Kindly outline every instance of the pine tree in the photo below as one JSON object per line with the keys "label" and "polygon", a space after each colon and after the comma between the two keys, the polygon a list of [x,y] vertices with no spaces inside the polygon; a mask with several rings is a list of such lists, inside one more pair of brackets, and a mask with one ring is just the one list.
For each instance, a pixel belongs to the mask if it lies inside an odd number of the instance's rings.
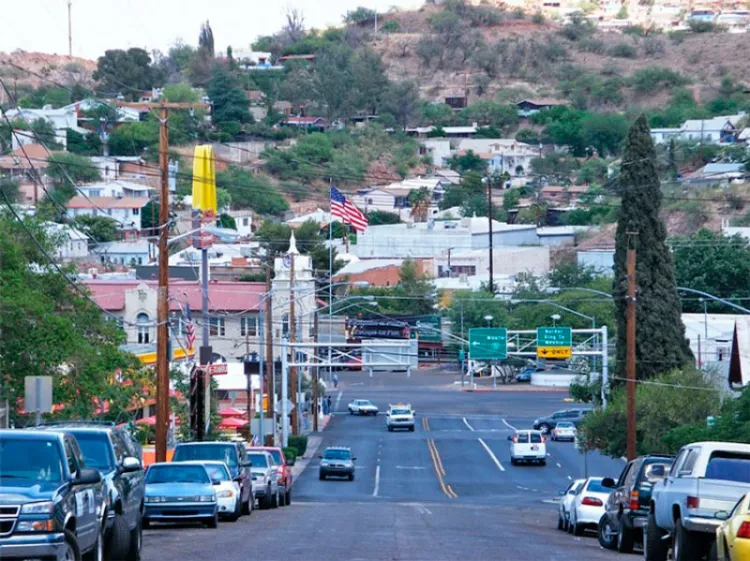
{"label": "pine tree", "polygon": [[636,272],[636,376],[640,379],[648,378],[658,373],[683,366],[692,361],[693,356],[685,336],[685,329],[681,319],[681,306],[677,293],[672,257],[666,242],[666,228],[660,216],[662,197],[656,163],[656,154],[645,116],[641,115],[633,125],[628,134],[618,185],[622,200],[618,218],[614,272],[614,291],[617,319],[616,376],[625,378],[627,281],[626,270],[626,255],[629,244],[637,249]]}

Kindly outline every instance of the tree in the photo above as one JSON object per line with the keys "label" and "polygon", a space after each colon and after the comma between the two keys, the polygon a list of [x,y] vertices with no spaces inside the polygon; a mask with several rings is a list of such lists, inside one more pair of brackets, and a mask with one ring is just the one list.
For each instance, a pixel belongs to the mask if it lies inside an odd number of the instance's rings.
{"label": "tree", "polygon": [[[320,274],[327,274],[329,270],[329,251],[323,242],[320,224],[309,219],[294,231],[298,249],[303,254],[309,254],[312,258],[314,270]],[[292,230],[287,224],[266,220],[256,232],[254,237],[268,253],[269,257],[286,253],[289,248],[289,242]],[[334,273],[344,265],[336,259],[336,251],[334,250],[334,264],[333,269]]]}
{"label": "tree", "polygon": [[[726,299],[747,298],[750,294],[747,280],[750,276],[750,245],[746,239],[738,235],[732,237],[702,229],[692,236],[674,238],[670,243],[674,260],[675,275],[678,286],[688,287],[710,293]],[[691,299],[684,303],[685,312],[704,312],[703,303],[697,300]],[[710,309],[720,312],[731,313],[730,309],[722,304],[707,300]]]}
{"label": "tree", "polygon": [[67,188],[74,192],[76,184],[83,183],[90,183],[101,180],[101,176],[99,170],[92,164],[90,159],[76,154],[66,153],[50,155],[48,159],[47,175],[58,188]]}
{"label": "tree", "polygon": [[468,338],[468,330],[475,327],[486,327],[487,323],[483,316],[492,315],[496,325],[510,325],[509,316],[507,304],[503,301],[495,299],[495,295],[486,290],[471,291],[467,290],[453,292],[448,308],[447,314],[451,321],[453,333],[457,335],[464,333],[464,338]]}
{"label": "tree", "polygon": [[205,86],[211,78],[216,64],[214,38],[212,30],[208,21],[202,23],[199,35],[198,48],[190,63],[189,69],[190,81],[194,86]]}
{"label": "tree", "polygon": [[636,280],[637,284],[636,317],[636,346],[637,376],[646,380],[658,373],[681,367],[694,359],[685,337],[685,329],[681,319],[681,305],[677,292],[672,257],[666,242],[666,228],[660,216],[662,197],[656,163],[656,155],[645,116],[641,115],[632,126],[628,134],[618,185],[622,200],[619,212],[616,239],[614,289],[617,321],[616,374],[620,379],[625,377],[627,280],[626,257],[629,246],[637,248]]}
{"label": "tree", "polygon": [[289,209],[289,204],[277,190],[264,177],[256,176],[251,173],[236,167],[231,167],[226,171],[217,173],[217,187],[224,189],[230,194],[233,205],[237,208],[251,208],[260,214],[271,215],[278,215]]}
{"label": "tree", "polygon": [[143,230],[148,232],[148,235],[153,236],[158,235],[159,219],[159,202],[151,199],[141,210],[141,225]]}
{"label": "tree", "polygon": [[559,265],[547,276],[551,286],[556,287],[587,287],[600,273],[595,267],[591,266],[579,265],[574,261],[566,262]]}
{"label": "tree", "polygon": [[361,6],[352,11],[348,11],[343,18],[344,22],[348,24],[352,24],[361,25],[373,23],[377,15],[377,11]]}
{"label": "tree", "polygon": [[417,113],[419,105],[419,91],[417,85],[413,82],[409,81],[393,82],[388,88],[384,96],[381,113],[390,115],[402,130],[405,130],[409,124],[415,117]]}
{"label": "tree", "polygon": [[240,125],[254,121],[249,111],[247,99],[235,76],[217,64],[214,70],[213,75],[206,88],[206,92],[213,104],[213,120],[218,128],[231,134],[238,134]]}
{"label": "tree", "polygon": [[401,219],[397,214],[389,212],[383,211],[373,211],[366,213],[368,221],[370,226],[381,225],[396,224],[401,223]]}
{"label": "tree", "polygon": [[457,154],[453,156],[447,161],[450,168],[462,174],[469,172],[474,172],[480,174],[485,174],[487,171],[487,161],[482,158],[471,150],[461,155]]}
{"label": "tree", "polygon": [[379,54],[368,48],[364,48],[357,51],[352,59],[351,64],[353,79],[353,85],[355,89],[355,107],[366,111],[372,115],[376,115],[389,84],[385,71],[385,67]]}
{"label": "tree", "polygon": [[97,156],[101,154],[101,148],[102,144],[99,135],[93,132],[89,132],[84,135],[72,129],[67,129],[66,134],[66,144],[68,152],[84,156]]}
{"label": "tree", "polygon": [[198,103],[200,100],[200,93],[192,88],[188,83],[178,83],[166,85],[163,89],[163,96],[168,102],[185,103]]}
{"label": "tree", "polygon": [[[141,155],[144,149],[153,148],[154,152],[158,153],[159,133],[159,125],[154,119],[141,122],[125,123],[117,127],[110,135],[108,139],[108,146],[111,155],[130,156],[137,155]],[[171,133],[170,135],[170,143],[173,139]],[[170,116],[170,125],[172,124]]]}
{"label": "tree", "polygon": [[51,150],[58,150],[62,149],[62,145],[58,142],[56,131],[52,122],[42,118],[32,121],[30,128],[34,136],[35,142],[42,144]]}
{"label": "tree", "polygon": [[6,177],[0,177],[0,202],[5,203],[6,199],[11,203],[19,203],[21,194],[20,189],[20,185],[17,180]]}
{"label": "tree", "polygon": [[199,35],[198,48],[206,51],[211,57],[215,57],[215,51],[214,38],[213,34],[212,29],[208,20],[202,24],[201,29]]}
{"label": "tree", "polygon": [[155,74],[151,66],[151,58],[146,50],[139,48],[131,48],[126,51],[120,49],[108,50],[97,60],[97,68],[92,77],[100,83],[99,89],[110,95],[115,96],[121,93],[126,99],[137,100],[141,92],[145,90],[151,90],[155,85]]}
{"label": "tree", "polygon": [[373,295],[378,303],[378,314],[389,314],[401,316],[413,316],[435,314],[436,294],[434,286],[425,275],[421,272],[417,263],[408,259],[403,262],[400,272],[400,283],[393,287],[387,287],[359,289],[352,291],[353,295],[362,296]]}
{"label": "tree", "polygon": [[355,98],[353,90],[354,83],[351,68],[352,53],[350,48],[344,45],[331,45],[318,53],[316,61],[316,70],[312,77],[312,85],[315,99],[324,113],[329,124],[342,117],[346,117]]}
{"label": "tree", "polygon": [[595,148],[600,156],[613,155],[619,154],[622,143],[627,134],[628,126],[628,121],[626,117],[620,114],[589,113],[581,121],[584,142],[587,147],[591,146]]}
{"label": "tree", "polygon": [[91,240],[98,243],[109,242],[118,239],[120,231],[117,221],[107,216],[98,216],[85,215],[76,217],[73,221],[73,225],[87,235]]}
{"label": "tree", "polygon": [[517,109],[514,105],[501,104],[491,101],[478,101],[470,105],[461,111],[461,115],[468,122],[474,122],[496,128],[500,130],[505,130],[514,127],[518,124],[519,120]]}

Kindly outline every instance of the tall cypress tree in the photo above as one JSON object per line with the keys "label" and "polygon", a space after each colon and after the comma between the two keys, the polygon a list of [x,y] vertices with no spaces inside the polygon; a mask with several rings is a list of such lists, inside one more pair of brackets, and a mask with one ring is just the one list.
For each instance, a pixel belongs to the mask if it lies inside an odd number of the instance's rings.
{"label": "tall cypress tree", "polygon": [[645,116],[641,115],[635,122],[628,133],[618,186],[622,200],[618,218],[614,272],[614,291],[617,320],[616,372],[618,377],[625,378],[627,281],[626,270],[626,258],[629,244],[637,249],[636,270],[636,376],[640,379],[649,378],[655,374],[685,365],[694,359],[685,336],[685,329],[681,319],[681,304],[678,297],[672,257],[666,242],[666,228],[660,216],[662,197],[656,163],[656,154]]}

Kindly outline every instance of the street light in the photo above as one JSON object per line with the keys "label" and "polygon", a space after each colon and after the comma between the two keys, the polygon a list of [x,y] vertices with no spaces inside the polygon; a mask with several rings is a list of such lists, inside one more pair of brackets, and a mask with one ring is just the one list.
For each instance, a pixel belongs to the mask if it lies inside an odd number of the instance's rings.
{"label": "street light", "polygon": [[[595,317],[590,316],[569,308],[551,300],[539,299],[511,299],[510,302],[511,305],[527,303],[537,303],[550,305],[569,313],[588,320],[592,322],[592,329],[596,329],[596,321]],[[560,319],[559,315],[557,319]]]}
{"label": "street light", "polygon": [[492,322],[494,318],[492,315],[485,315],[484,318],[485,321],[487,321],[487,327],[490,327]]}
{"label": "street light", "polygon": [[561,318],[562,317],[558,314],[554,314],[550,317],[553,321],[553,327],[556,327],[556,322],[560,320]]}

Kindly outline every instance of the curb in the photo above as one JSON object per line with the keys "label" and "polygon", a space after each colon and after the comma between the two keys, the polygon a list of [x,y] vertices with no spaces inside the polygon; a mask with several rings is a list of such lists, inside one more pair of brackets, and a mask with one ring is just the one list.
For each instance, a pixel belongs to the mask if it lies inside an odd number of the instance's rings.
{"label": "curb", "polygon": [[567,393],[568,389],[546,388],[542,389],[530,388],[515,389],[499,387],[497,389],[489,388],[476,388],[474,389],[470,388],[460,389],[460,391],[468,393],[515,393],[519,392],[534,393]]}

